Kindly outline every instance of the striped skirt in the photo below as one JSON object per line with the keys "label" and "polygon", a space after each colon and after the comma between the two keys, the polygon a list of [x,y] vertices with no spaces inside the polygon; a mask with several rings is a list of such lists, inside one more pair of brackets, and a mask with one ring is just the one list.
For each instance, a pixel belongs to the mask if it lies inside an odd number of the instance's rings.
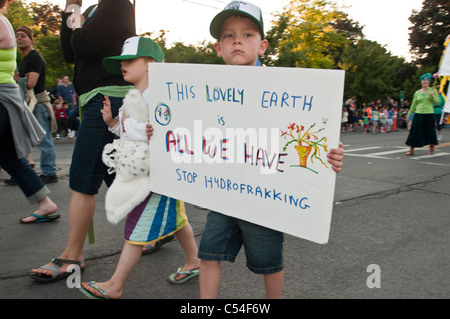
{"label": "striped skirt", "polygon": [[184,202],[151,192],[144,201],[132,210],[127,217],[124,233],[124,237],[127,242],[137,245],[146,245],[173,234],[186,225],[188,221],[186,215]]}

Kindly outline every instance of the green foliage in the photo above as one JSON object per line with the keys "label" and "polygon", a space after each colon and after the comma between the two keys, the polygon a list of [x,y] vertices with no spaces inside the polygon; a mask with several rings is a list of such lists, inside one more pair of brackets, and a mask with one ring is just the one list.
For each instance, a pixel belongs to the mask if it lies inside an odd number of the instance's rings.
{"label": "green foliage", "polygon": [[443,46],[447,35],[450,35],[450,2],[447,0],[424,0],[422,10],[413,12],[409,19],[413,25],[410,29],[410,44],[412,52],[414,53],[416,57],[415,64],[427,67],[427,66],[438,67],[442,54]]}
{"label": "green foliage", "polygon": [[39,36],[35,41],[35,47],[43,56],[46,61],[47,65],[46,87],[49,91],[56,83],[57,79],[61,78],[64,75],[68,75],[73,81],[73,64],[67,63],[64,59],[61,51],[60,40],[59,35],[49,34],[45,36]]}
{"label": "green foliage", "polygon": [[197,47],[190,45],[186,45],[180,42],[176,42],[171,48],[166,50],[166,62],[179,63],[216,64],[223,64],[223,60],[217,56],[212,43],[206,43],[204,42]]}
{"label": "green foliage", "polygon": [[[274,26],[267,34],[267,38],[274,49],[268,52],[269,58],[263,59],[269,65],[295,67],[322,68],[329,69],[338,68],[337,63],[339,60],[339,55],[346,46],[352,43],[353,34],[358,32],[359,26],[349,21],[346,14],[338,10],[334,4],[328,1],[320,0],[291,0],[282,14],[278,16]],[[348,27],[352,31],[343,30]]]}
{"label": "green foliage", "polygon": [[[330,0],[291,0],[281,13],[275,16],[273,25],[266,34],[266,38],[269,42],[269,48],[261,59],[262,64],[267,66],[300,67],[334,69],[342,69],[346,71],[346,79],[344,97],[357,96],[358,102],[368,102],[378,99],[399,98],[399,92],[403,91],[407,99],[411,99],[415,91],[420,87],[419,76],[428,72],[435,73],[442,54],[444,39],[450,32],[450,5],[448,0],[424,0],[422,10],[411,15],[410,20],[413,24],[410,35],[411,48],[416,55],[416,60],[410,63],[401,58],[394,56],[378,43],[366,40],[363,33],[363,28],[357,22],[353,21]],[[59,39],[59,30],[61,22],[61,8],[49,2],[42,4],[20,1],[11,3],[6,14],[15,29],[21,25],[28,25],[33,29],[35,36],[35,48],[43,55],[47,62],[47,89],[51,88],[59,77],[65,74],[73,79],[73,65],[66,63],[63,59]],[[166,62],[181,63],[224,64],[223,60],[217,56],[213,43],[204,41],[195,45],[177,42],[168,47],[165,30],[161,30],[156,36],[148,32],[141,35],[150,37],[160,44],[166,56]],[[19,51],[18,63],[22,58]]]}
{"label": "green foliage", "polygon": [[[420,13],[415,12],[410,19],[415,25],[413,30],[418,30],[417,41],[426,48],[427,53],[422,55],[422,59],[409,63],[402,58],[394,56],[378,43],[366,40],[360,25],[348,18],[347,14],[340,11],[333,2],[324,0],[291,0],[282,13],[275,18],[274,26],[268,31],[266,37],[269,42],[269,48],[262,60],[265,65],[272,66],[342,69],[346,71],[346,77],[344,97],[357,96],[358,102],[368,102],[380,99],[385,100],[389,97],[399,100],[399,91],[405,92],[406,99],[410,100],[420,84],[417,75],[425,73],[426,68],[418,68],[416,65],[435,66],[434,70],[430,67],[428,72],[434,73],[437,69],[436,60],[441,58],[444,39],[450,33],[449,12],[450,5],[448,0],[425,0],[423,9]],[[412,32],[410,42],[414,43],[414,32]],[[425,58],[429,60],[431,64],[423,63]]]}
{"label": "green foliage", "polygon": [[151,32],[147,32],[139,35],[142,36],[146,36],[151,38],[159,44],[163,50],[165,55],[165,62],[170,63],[216,64],[224,64],[223,59],[219,58],[214,48],[214,43],[204,41],[196,45],[198,46],[190,45],[186,45],[181,42],[177,42],[173,44],[171,48],[166,48],[166,44],[165,31],[160,29],[158,37],[154,37]]}
{"label": "green foliage", "polygon": [[397,92],[401,90],[401,85],[398,81],[397,70],[404,64],[404,60],[390,55],[384,47],[375,42],[367,40],[362,40],[357,43],[355,47],[349,46],[345,48],[340,65],[342,69],[346,70],[346,82],[344,95],[349,96],[356,95],[361,102],[368,102],[380,99],[385,100],[388,96],[395,97],[399,97]]}
{"label": "green foliage", "polygon": [[34,24],[27,6],[23,3],[20,1],[17,2],[14,2],[10,3],[6,12],[5,15],[8,19],[12,25],[15,31],[19,26],[24,25],[31,26]]}
{"label": "green foliage", "polygon": [[[18,1],[10,4],[5,15],[9,20],[15,30],[22,25],[29,26],[33,31],[35,40],[33,47],[45,58],[47,65],[46,85],[48,91],[56,84],[57,79],[63,75],[67,75],[73,80],[73,65],[64,61],[61,49],[59,35],[59,30],[61,22],[61,13],[62,9],[59,6],[48,3],[42,4],[32,3],[28,4],[22,1]],[[18,66],[23,58],[19,49],[18,50],[17,60]]]}

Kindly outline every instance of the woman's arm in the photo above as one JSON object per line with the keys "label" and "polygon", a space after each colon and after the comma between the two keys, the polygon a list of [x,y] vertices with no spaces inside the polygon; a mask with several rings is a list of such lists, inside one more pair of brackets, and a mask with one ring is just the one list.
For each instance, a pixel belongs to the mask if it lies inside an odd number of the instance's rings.
{"label": "woman's arm", "polygon": [[76,26],[81,27],[84,20],[95,7],[95,5],[90,7],[82,14],[78,18],[72,14],[79,14],[80,13],[75,11],[77,10],[76,4],[80,9],[82,1],[74,0],[67,0],[66,4],[66,8],[62,15],[62,21],[60,31],[60,40],[63,54],[65,61],[70,63],[74,63],[74,52],[72,46],[72,36]]}
{"label": "woman's arm", "polygon": [[417,106],[418,101],[417,99],[417,95],[419,91],[416,91],[414,95],[412,105],[411,103],[410,109],[407,115],[408,119],[415,111]]}
{"label": "woman's arm", "polygon": [[74,29],[72,37],[72,46],[77,55],[86,60],[92,60],[98,58],[98,54],[105,48],[111,47],[109,46],[124,34],[128,34],[129,24],[134,24],[134,13],[132,4],[128,1],[118,0],[110,0],[100,2],[93,16],[87,19],[82,28]]}
{"label": "woman's arm", "polygon": [[0,14],[0,49],[10,49],[16,46],[15,37],[13,29],[9,21],[4,16]]}

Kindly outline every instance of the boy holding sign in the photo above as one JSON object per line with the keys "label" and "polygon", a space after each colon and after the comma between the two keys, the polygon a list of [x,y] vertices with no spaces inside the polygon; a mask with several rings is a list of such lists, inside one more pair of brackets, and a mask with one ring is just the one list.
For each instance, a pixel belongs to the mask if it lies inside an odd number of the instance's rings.
{"label": "boy holding sign", "polygon": [[[208,215],[199,250],[200,266],[200,298],[217,298],[221,274],[220,261],[234,261],[242,245],[244,245],[246,251],[247,267],[253,272],[264,276],[267,298],[281,298],[284,280],[283,259],[282,255],[283,233],[212,211]],[[260,57],[264,54],[268,46],[268,41],[264,39],[264,29],[261,9],[251,3],[239,1],[232,1],[211,22],[210,31],[212,36],[219,41],[214,46],[219,57],[223,58],[228,65],[239,65],[256,66]],[[336,173],[341,171],[343,155],[344,151],[341,144],[339,149],[332,149],[328,155],[328,160]]]}

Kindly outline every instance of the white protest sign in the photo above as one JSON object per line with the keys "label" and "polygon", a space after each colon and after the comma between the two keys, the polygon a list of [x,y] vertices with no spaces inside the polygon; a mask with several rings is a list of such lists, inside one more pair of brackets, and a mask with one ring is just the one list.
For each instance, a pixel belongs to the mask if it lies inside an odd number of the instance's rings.
{"label": "white protest sign", "polygon": [[276,68],[210,65],[168,64],[151,63],[149,68],[150,118],[155,130],[150,142],[150,170],[151,190],[190,203],[318,243],[327,243],[329,237],[336,176],[327,160],[327,152],[332,148],[337,148],[339,143],[344,82],[344,71],[289,68]]}

